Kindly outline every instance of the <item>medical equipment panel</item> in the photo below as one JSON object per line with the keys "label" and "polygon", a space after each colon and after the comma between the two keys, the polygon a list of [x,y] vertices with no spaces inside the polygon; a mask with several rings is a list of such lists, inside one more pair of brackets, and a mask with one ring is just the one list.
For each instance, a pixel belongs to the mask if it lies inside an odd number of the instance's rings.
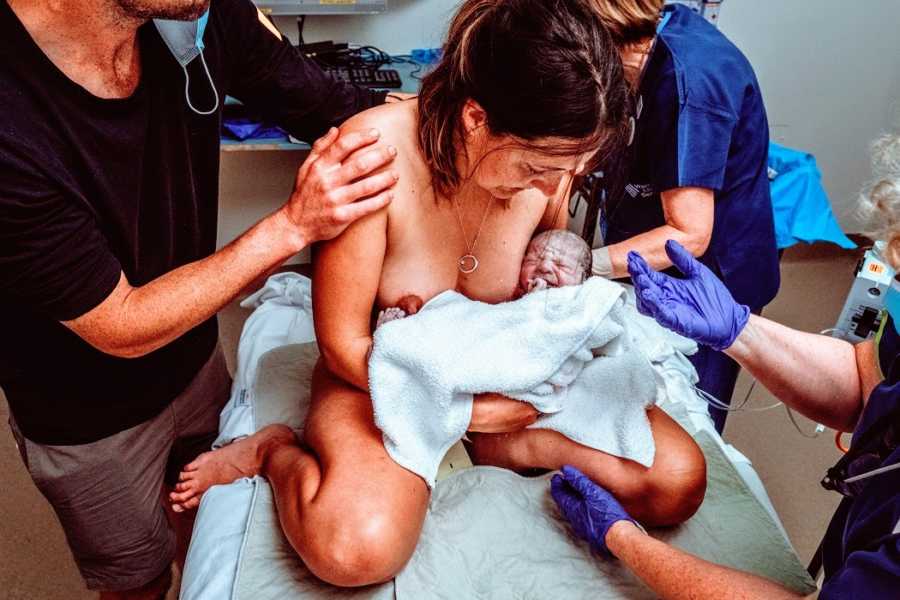
{"label": "medical equipment panel", "polygon": [[858,265],[854,281],[834,329],[837,336],[851,342],[863,341],[875,335],[880,326],[885,297],[894,276],[894,271],[881,256],[882,242],[877,242],[874,247],[866,252]]}

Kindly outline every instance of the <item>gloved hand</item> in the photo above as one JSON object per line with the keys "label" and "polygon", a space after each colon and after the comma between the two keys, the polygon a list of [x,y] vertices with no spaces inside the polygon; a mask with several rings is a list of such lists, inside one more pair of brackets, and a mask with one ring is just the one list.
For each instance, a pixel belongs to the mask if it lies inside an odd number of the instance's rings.
{"label": "gloved hand", "polygon": [[562,513],[570,523],[575,534],[588,542],[593,549],[608,556],[612,556],[606,544],[606,535],[614,523],[625,520],[637,524],[613,496],[574,467],[566,465],[562,469],[560,474],[554,475],[551,481],[551,495]]}
{"label": "gloved hand", "polygon": [[634,283],[638,310],[643,314],[651,317],[665,327],[718,351],[723,350],[731,346],[748,322],[750,310],[747,306],[738,304],[723,283],[704,265],[698,261],[677,242],[670,240],[665,245],[666,252],[673,264],[685,275],[685,279],[677,279],[653,270],[639,254],[630,251],[628,255],[628,269]]}

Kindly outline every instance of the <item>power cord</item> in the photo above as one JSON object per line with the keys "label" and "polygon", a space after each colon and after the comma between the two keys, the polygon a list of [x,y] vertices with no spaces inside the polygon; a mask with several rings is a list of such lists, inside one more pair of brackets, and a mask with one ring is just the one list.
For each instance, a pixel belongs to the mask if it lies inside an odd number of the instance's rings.
{"label": "power cord", "polygon": [[304,35],[303,35],[306,17],[306,15],[299,15],[297,18],[298,43],[301,46],[305,45]]}

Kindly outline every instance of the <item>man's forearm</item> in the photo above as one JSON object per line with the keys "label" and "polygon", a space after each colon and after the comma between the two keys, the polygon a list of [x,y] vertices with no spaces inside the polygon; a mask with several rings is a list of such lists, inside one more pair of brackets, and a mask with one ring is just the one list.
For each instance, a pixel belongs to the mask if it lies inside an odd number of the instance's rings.
{"label": "man's forearm", "polygon": [[842,431],[853,431],[863,406],[863,392],[854,346],[845,341],[826,336],[797,331],[761,317],[751,315],[748,323],[735,342],[726,352],[784,403],[817,422]]}
{"label": "man's forearm", "polygon": [[644,533],[630,522],[620,521],[611,527],[606,538],[607,545],[611,552],[657,594],[665,600],[696,600],[714,598],[718,600],[738,599],[795,600],[802,597],[772,582],[757,576],[712,563],[681,551]]}
{"label": "man's forearm", "polygon": [[280,211],[261,221],[241,236],[211,256],[180,267],[142,286],[130,289],[121,300],[117,331],[108,336],[113,342],[114,348],[103,348],[108,352],[122,356],[134,357],[144,355],[169,343],[211,317],[239,294],[250,282],[275,268],[303,247],[305,243],[286,220],[286,216]]}

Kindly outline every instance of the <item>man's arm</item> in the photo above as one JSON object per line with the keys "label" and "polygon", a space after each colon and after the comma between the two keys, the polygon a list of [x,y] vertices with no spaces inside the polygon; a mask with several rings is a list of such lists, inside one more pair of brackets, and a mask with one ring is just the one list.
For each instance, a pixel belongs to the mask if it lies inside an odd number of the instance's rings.
{"label": "man's arm", "polygon": [[[271,270],[312,242],[336,236],[354,220],[383,208],[392,198],[391,189],[397,181],[396,173],[384,167],[393,160],[396,150],[375,144],[378,132],[370,131],[339,136],[335,129],[317,142],[298,173],[293,193],[285,206],[260,222],[226,247],[209,257],[180,267],[140,287],[132,287],[122,273],[113,292],[97,306],[84,314],[63,324],[101,351],[120,357],[138,357],[164,346],[211,317],[257,277]],[[379,168],[379,174],[368,175]]]}
{"label": "man's arm", "polygon": [[308,141],[316,138],[332,126],[339,126],[350,117],[364,110],[384,103],[386,92],[374,90],[338,81],[325,73],[315,61],[303,55],[286,39],[282,37],[268,19],[248,0],[220,0],[212,6],[211,27],[221,27],[225,45],[222,49],[230,75],[227,92],[288,131],[297,138]]}
{"label": "man's arm", "polygon": [[714,598],[718,600],[744,599],[773,600],[795,600],[802,597],[777,584],[752,574],[715,564],[684,552],[649,536],[629,521],[618,521],[611,526],[606,537],[606,544],[611,553],[617,557],[659,596],[665,600],[694,600]]}
{"label": "man's arm", "polygon": [[665,251],[666,240],[676,240],[694,256],[700,256],[705,253],[711,240],[714,218],[714,190],[702,188],[678,188],[661,193],[662,203],[666,224],[619,243],[595,250],[595,274],[615,278],[628,277],[627,256],[630,251],[639,252],[653,268],[659,270],[669,268],[672,264]]}

